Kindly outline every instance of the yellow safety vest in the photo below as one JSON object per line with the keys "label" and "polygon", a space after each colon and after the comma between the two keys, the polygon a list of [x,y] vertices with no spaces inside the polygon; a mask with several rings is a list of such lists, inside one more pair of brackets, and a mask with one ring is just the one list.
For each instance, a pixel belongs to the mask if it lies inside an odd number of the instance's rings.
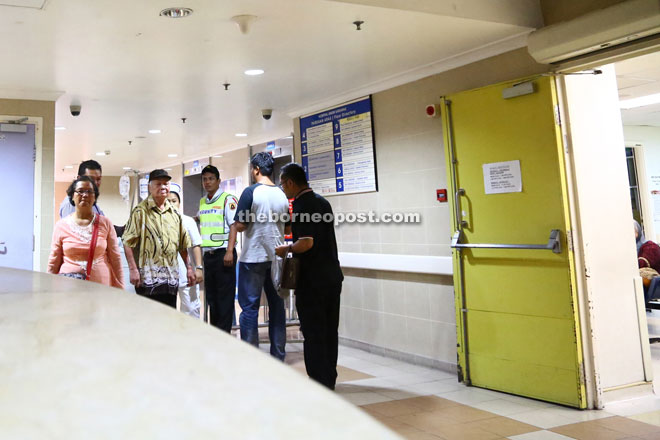
{"label": "yellow safety vest", "polygon": [[224,247],[225,241],[229,239],[229,234],[225,230],[224,210],[227,197],[231,194],[223,192],[217,200],[209,204],[206,203],[206,196],[200,199],[199,219],[200,223],[200,228],[202,239],[201,247]]}

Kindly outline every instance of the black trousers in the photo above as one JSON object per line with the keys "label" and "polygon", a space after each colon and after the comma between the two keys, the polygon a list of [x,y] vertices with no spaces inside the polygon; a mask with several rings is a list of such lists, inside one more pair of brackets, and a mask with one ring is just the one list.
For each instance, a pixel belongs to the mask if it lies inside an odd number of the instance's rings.
{"label": "black trousers", "polygon": [[143,291],[138,291],[138,288],[136,288],[136,293],[139,295],[152,300],[169,306],[176,309],[176,305],[177,297],[175,294],[156,294],[150,295]]}
{"label": "black trousers", "polygon": [[337,377],[338,337],[338,330],[340,303],[341,283],[337,286],[327,286],[323,288],[307,289],[296,289],[296,306],[304,339],[304,356],[306,371],[309,377],[329,388],[334,390]]}
{"label": "black trousers", "polygon": [[228,333],[231,331],[234,314],[234,307],[236,283],[236,266],[237,254],[235,249],[233,250],[234,262],[232,266],[225,266],[223,260],[227,249],[220,249],[210,252],[203,253],[204,271],[205,293],[210,310],[210,323],[214,326]]}

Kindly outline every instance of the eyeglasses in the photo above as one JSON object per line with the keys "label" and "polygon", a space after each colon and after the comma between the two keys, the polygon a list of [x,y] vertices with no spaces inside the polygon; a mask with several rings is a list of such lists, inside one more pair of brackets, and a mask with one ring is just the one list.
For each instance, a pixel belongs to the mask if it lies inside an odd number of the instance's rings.
{"label": "eyeglasses", "polygon": [[82,196],[90,196],[94,195],[94,191],[92,190],[75,190],[74,192],[79,195]]}

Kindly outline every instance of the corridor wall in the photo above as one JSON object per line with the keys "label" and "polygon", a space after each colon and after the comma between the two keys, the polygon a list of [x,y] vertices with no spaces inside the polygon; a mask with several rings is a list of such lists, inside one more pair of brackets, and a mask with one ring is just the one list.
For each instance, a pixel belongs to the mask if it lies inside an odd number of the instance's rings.
{"label": "corridor wall", "polygon": [[[447,188],[441,119],[427,117],[424,111],[427,104],[438,103],[442,95],[548,71],[547,67],[535,63],[523,48],[378,93],[373,94],[373,112],[379,192],[327,197],[336,212],[420,212],[421,224],[343,224],[336,229],[340,252],[353,253],[433,256],[450,256],[450,228],[449,205],[436,201],[436,189]],[[448,370],[456,368],[456,327],[452,276],[344,268],[345,279],[341,304],[340,336],[345,343]],[[299,152],[299,141],[295,148]]]}

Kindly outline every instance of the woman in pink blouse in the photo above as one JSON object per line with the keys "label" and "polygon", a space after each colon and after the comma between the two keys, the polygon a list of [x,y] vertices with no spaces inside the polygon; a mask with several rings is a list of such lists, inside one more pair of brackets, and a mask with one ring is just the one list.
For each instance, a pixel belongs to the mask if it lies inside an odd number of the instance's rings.
{"label": "woman in pink blouse", "polygon": [[87,278],[92,281],[114,287],[124,288],[123,274],[117,236],[111,221],[105,216],[95,214],[92,209],[98,197],[98,188],[88,176],[82,176],[74,180],[67,191],[70,203],[76,207],[75,212],[57,222],[54,229],[51,250],[48,267],[48,272],[54,274],[85,274],[92,238],[94,221],[98,219],[98,233],[92,266]]}

